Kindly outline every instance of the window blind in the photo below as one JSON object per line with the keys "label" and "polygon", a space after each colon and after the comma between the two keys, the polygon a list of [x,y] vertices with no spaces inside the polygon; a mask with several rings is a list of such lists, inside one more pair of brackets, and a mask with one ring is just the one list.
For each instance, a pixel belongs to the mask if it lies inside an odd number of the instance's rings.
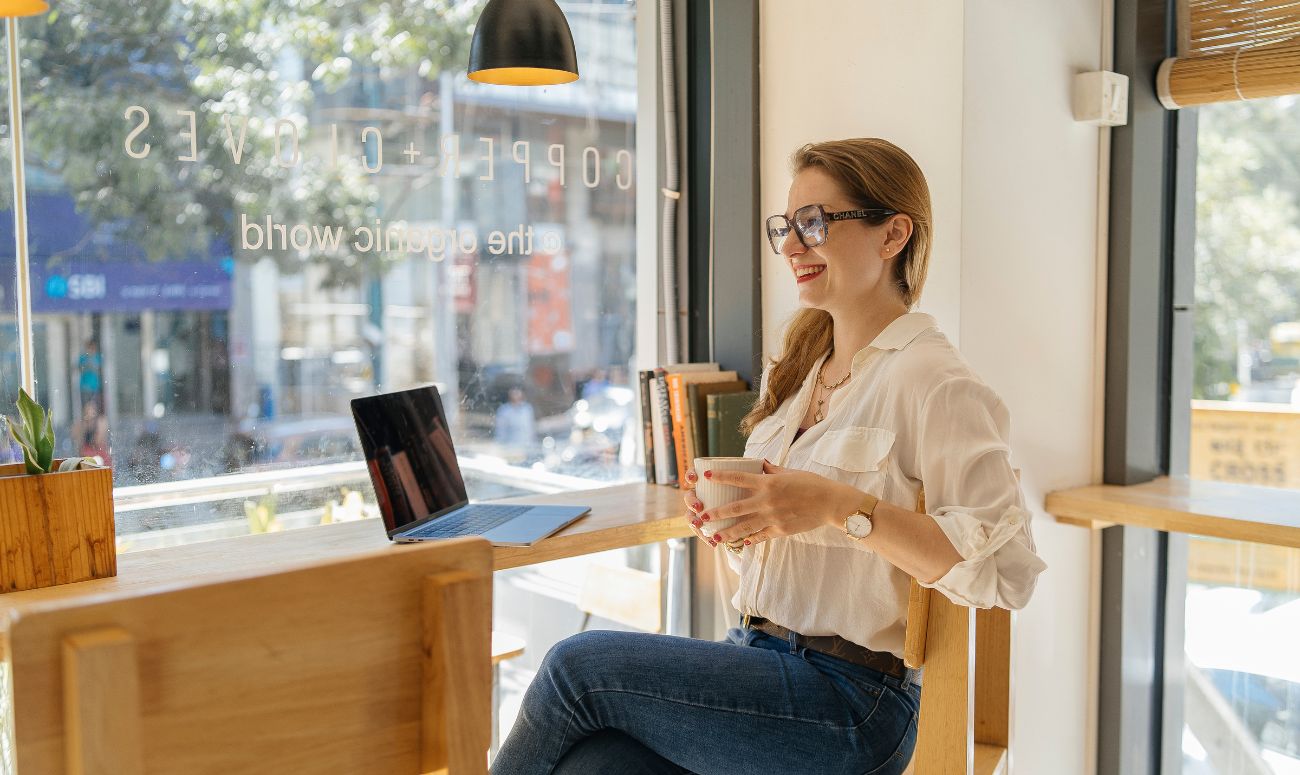
{"label": "window blind", "polygon": [[1157,73],[1157,91],[1161,102],[1169,109],[1197,105],[1300,93],[1300,0],[1178,0],[1179,56],[1164,60]]}

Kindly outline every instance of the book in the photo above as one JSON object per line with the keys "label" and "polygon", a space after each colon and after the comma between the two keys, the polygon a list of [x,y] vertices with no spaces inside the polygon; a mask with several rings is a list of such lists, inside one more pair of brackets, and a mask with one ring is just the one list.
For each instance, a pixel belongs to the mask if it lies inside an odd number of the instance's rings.
{"label": "book", "polygon": [[651,408],[654,413],[656,458],[656,483],[676,486],[678,482],[676,466],[676,456],[672,434],[671,415],[665,369],[659,367],[654,370],[653,390],[656,404]]}
{"label": "book", "polygon": [[743,380],[738,380],[712,383],[687,384],[687,423],[692,436],[696,453],[693,457],[711,456],[707,430],[707,396],[723,393],[742,392],[748,389],[748,384]]}
{"label": "book", "polygon": [[655,454],[656,482],[660,484],[677,485],[676,453],[673,441],[670,406],[666,378],[669,368],[675,372],[688,371],[716,371],[718,367],[716,363],[678,363],[654,369],[651,381],[652,414]]}
{"label": "book", "polygon": [[648,383],[652,432],[651,445],[655,479],[657,484],[669,484],[668,457],[668,449],[664,441],[664,420],[666,415],[660,412],[660,390],[656,373],[652,370],[649,377]]}
{"label": "book", "polygon": [[715,394],[707,397],[707,415],[710,456],[744,456],[745,437],[740,428],[740,422],[749,412],[757,398],[757,391],[750,390],[741,392]]}
{"label": "book", "polygon": [[651,412],[650,382],[653,372],[649,370],[642,370],[638,372],[639,384],[643,449],[643,456],[645,468],[645,478],[647,483],[655,483],[654,439]]}
{"label": "book", "polygon": [[725,382],[736,381],[736,371],[689,371],[666,374],[666,380],[668,387],[674,445],[676,456],[676,466],[679,474],[691,468],[696,452],[693,435],[689,431],[688,411],[689,405],[685,388],[689,384]]}

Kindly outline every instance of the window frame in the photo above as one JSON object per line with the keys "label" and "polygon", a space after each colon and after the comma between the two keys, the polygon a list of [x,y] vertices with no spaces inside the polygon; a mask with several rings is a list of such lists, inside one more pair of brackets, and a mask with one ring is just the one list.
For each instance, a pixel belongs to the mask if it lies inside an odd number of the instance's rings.
{"label": "window frame", "polygon": [[[722,368],[733,369],[755,389],[762,370],[761,254],[764,247],[759,227],[760,199],[759,6],[751,0],[710,0],[706,2],[674,1],[679,19],[685,19],[685,38],[678,36],[686,118],[683,144],[685,233],[686,279],[682,292],[687,314],[685,321],[688,360],[718,362]],[[718,586],[719,564],[726,561],[693,539],[678,539],[673,548],[686,550],[687,579],[676,609],[687,633],[696,638],[719,641],[734,622]],[[715,280],[726,277],[725,287]]]}
{"label": "window frame", "polygon": [[[1103,483],[1132,486],[1163,476],[1188,475],[1194,351],[1193,342],[1197,110],[1192,107],[1170,112],[1159,103],[1154,76],[1162,60],[1177,53],[1177,0],[1115,0],[1114,69],[1130,77],[1130,121],[1112,131],[1106,361],[1106,397]],[[1155,775],[1182,772],[1184,604],[1186,594],[1188,535],[1116,525],[1102,531],[1100,639],[1096,771],[1121,775]]]}

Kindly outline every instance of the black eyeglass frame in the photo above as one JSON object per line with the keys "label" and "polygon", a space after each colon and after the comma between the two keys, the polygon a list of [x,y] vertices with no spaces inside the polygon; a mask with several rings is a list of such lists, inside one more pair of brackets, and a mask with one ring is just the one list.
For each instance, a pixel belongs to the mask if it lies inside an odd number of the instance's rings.
{"label": "black eyeglass frame", "polygon": [[809,248],[824,244],[829,237],[829,224],[836,221],[883,218],[899,214],[899,211],[887,208],[866,208],[834,212],[828,212],[820,203],[799,207],[794,213],[796,220],[800,212],[812,209],[818,212],[826,226],[823,238],[812,243],[802,229],[782,214],[770,216],[765,222],[765,231],[769,244],[777,255],[781,255],[781,251],[773,239],[772,224],[777,218],[783,221],[788,229],[794,232],[803,246]]}

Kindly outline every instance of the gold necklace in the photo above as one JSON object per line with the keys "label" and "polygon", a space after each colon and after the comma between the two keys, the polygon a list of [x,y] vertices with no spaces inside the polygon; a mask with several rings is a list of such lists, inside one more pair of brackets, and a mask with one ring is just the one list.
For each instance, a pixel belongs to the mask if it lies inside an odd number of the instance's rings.
{"label": "gold necklace", "polygon": [[824,406],[825,402],[829,399],[831,393],[847,381],[851,375],[851,371],[845,374],[844,377],[833,385],[826,385],[823,379],[823,375],[826,362],[824,361],[817,375],[817,381],[820,386],[827,391],[824,397],[817,402],[817,408],[813,420],[814,424],[818,423],[825,419]]}

